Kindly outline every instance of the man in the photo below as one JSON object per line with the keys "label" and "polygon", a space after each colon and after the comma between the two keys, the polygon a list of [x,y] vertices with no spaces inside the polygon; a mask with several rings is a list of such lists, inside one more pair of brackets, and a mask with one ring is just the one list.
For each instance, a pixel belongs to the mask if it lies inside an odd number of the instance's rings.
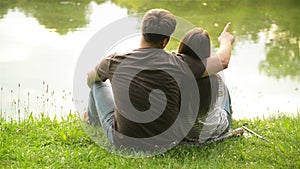
{"label": "man", "polygon": [[[166,52],[164,49],[176,27],[176,21],[174,16],[168,11],[161,9],[154,9],[147,12],[144,16],[142,23],[142,37],[140,43],[140,48],[124,54],[115,54],[105,57],[96,67],[96,69],[88,73],[88,84],[91,88],[89,103],[89,108],[86,117],[87,122],[92,125],[101,125],[109,141],[115,145],[145,150],[151,150],[155,147],[161,147],[166,148],[169,144],[178,144],[188,132],[193,124],[189,124],[188,116],[195,117],[193,113],[185,116],[180,112],[197,112],[198,105],[193,104],[199,101],[199,96],[194,95],[197,87],[193,86],[194,75],[200,77],[215,73],[227,67],[230,59],[231,51],[231,46],[234,39],[232,35],[225,29],[219,38],[220,46],[218,57],[213,57],[207,60],[206,68],[202,62],[195,64],[198,68],[191,71],[180,58],[173,54]],[[110,91],[110,87],[103,83],[107,79],[111,82],[112,90],[114,94],[114,100]]]}

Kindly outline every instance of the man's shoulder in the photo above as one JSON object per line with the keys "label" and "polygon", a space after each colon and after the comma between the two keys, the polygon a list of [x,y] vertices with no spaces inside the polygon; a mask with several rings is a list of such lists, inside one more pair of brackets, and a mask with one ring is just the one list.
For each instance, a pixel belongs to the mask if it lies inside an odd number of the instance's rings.
{"label": "man's shoulder", "polygon": [[183,54],[179,53],[177,53],[173,51],[173,52],[170,53],[176,58],[182,60],[184,60],[184,57],[187,57]]}
{"label": "man's shoulder", "polygon": [[106,56],[105,59],[110,60],[117,59],[121,59],[126,57],[127,56],[132,54],[133,52],[132,51],[130,52],[119,53],[117,52],[113,53]]}
{"label": "man's shoulder", "polygon": [[169,52],[162,49],[154,48],[139,48],[127,52],[119,53],[113,53],[111,57],[119,58],[133,57],[137,56],[140,59],[142,59],[149,56],[153,56],[162,57],[166,55],[168,55],[173,57],[175,56],[176,58],[176,54],[174,53]]}
{"label": "man's shoulder", "polygon": [[172,55],[176,57],[178,59],[185,62],[197,62],[202,60],[199,58],[195,58],[190,56],[186,54],[180,53],[172,52]]}
{"label": "man's shoulder", "polygon": [[188,55],[180,53],[172,52],[171,53],[175,59],[176,60],[181,63],[188,64],[189,66],[189,63],[199,63],[197,62],[201,59],[196,59],[191,57]]}
{"label": "man's shoulder", "polygon": [[113,53],[107,56],[108,57],[112,58],[116,57],[120,57],[128,55],[129,55],[133,52],[126,52],[122,53],[117,52]]}

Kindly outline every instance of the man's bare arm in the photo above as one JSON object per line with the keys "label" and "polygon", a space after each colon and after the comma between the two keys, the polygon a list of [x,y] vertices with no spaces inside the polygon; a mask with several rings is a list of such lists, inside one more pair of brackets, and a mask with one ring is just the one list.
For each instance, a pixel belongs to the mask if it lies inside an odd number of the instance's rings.
{"label": "man's bare arm", "polygon": [[234,36],[229,32],[230,24],[228,22],[223,31],[218,38],[218,40],[220,44],[220,46],[218,50],[217,55],[216,57],[211,57],[207,59],[206,70],[202,76],[203,77],[214,74],[227,68],[230,60],[231,54],[232,45],[234,41]]}

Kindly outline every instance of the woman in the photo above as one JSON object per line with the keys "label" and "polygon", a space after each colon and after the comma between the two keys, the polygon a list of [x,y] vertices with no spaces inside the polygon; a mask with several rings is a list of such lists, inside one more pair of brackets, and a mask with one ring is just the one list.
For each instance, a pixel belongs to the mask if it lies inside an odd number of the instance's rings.
{"label": "woman", "polygon": [[[200,102],[197,120],[191,130],[186,137],[186,141],[194,141],[202,143],[218,137],[222,135],[227,132],[230,128],[231,122],[231,114],[230,99],[228,91],[220,75],[215,74],[207,77],[200,78],[196,79],[199,91]],[[206,59],[211,56],[211,45],[210,38],[207,31],[203,30],[199,28],[196,28],[186,33],[179,46],[178,52],[183,59],[188,65],[192,69],[193,61],[201,59],[205,67],[206,63]]]}

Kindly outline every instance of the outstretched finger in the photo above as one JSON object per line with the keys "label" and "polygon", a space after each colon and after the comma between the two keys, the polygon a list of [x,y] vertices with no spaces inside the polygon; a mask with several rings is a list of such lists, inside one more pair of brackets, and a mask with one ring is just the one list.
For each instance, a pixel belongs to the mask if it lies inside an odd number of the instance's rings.
{"label": "outstretched finger", "polygon": [[230,22],[228,23],[227,24],[224,29],[223,32],[229,32],[230,27],[231,23]]}

